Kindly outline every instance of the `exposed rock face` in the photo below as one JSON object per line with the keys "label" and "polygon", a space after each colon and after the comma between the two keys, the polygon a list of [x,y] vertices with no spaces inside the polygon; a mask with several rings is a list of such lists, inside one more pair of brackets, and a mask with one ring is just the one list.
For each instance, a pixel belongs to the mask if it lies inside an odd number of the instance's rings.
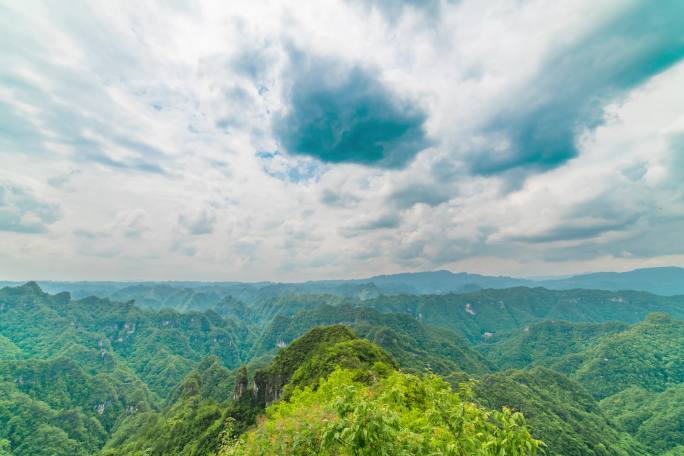
{"label": "exposed rock face", "polygon": [[255,374],[252,392],[255,403],[261,406],[267,406],[273,402],[278,401],[285,386],[289,380],[289,376],[276,374],[275,375],[262,371],[257,371]]}
{"label": "exposed rock face", "polygon": [[235,402],[239,401],[246,393],[248,389],[248,373],[246,368],[243,366],[238,370],[234,389],[233,398]]}
{"label": "exposed rock face", "polygon": [[304,362],[317,350],[323,346],[329,346],[339,342],[353,340],[357,338],[350,329],[342,325],[335,325],[327,327],[318,327],[313,329],[281,350],[268,367],[257,370],[254,374],[254,379],[250,389],[248,378],[248,373],[245,367],[240,368],[236,377],[233,398],[237,403],[245,397],[247,391],[251,392],[250,402],[262,408],[282,398],[284,389],[299,366]]}

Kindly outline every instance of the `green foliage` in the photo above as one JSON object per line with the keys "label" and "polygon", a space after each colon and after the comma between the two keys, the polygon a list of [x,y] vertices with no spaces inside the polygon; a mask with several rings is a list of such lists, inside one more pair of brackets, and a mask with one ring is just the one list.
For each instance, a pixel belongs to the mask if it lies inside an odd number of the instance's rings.
{"label": "green foliage", "polygon": [[395,361],[379,347],[365,340],[357,339],[337,343],[333,345],[324,345],[318,350],[310,355],[297,369],[293,374],[285,388],[283,397],[287,398],[294,389],[306,387],[316,388],[321,378],[325,378],[335,369],[340,367],[355,372],[355,380],[369,382],[375,380],[378,376],[382,376],[391,369],[397,369]]}
{"label": "green foliage", "polygon": [[504,368],[508,366],[543,365],[567,374],[581,383],[599,400],[632,386],[640,386],[650,391],[661,391],[668,387],[684,382],[684,322],[662,313],[648,314],[645,321],[629,326],[611,323],[602,325],[580,324],[571,324],[564,322],[547,322],[529,327],[527,331],[520,330],[490,346],[479,347],[494,361],[499,361]]}
{"label": "green foliage", "polygon": [[[361,341],[348,327],[341,325],[314,328],[279,352],[268,367],[259,370],[254,374],[255,400],[258,405],[265,406],[282,397],[283,392],[287,395],[294,387],[302,385],[317,385],[319,378],[324,377],[338,366],[343,366],[373,376],[368,372],[375,364],[383,364],[392,368],[396,367],[395,362],[380,348],[366,341]],[[290,388],[284,389],[287,383],[291,383]]]}
{"label": "green foliage", "polygon": [[11,360],[19,358],[22,356],[22,351],[7,338],[1,335],[0,336],[0,360],[10,359]]}
{"label": "green foliage", "polygon": [[[23,287],[0,289],[0,438],[9,441],[15,454],[42,454],[37,442],[47,444],[46,454],[93,454],[101,448],[109,436],[125,420],[134,416],[150,417],[161,402],[158,397],[168,398],[182,379],[210,353],[216,356],[210,364],[224,363],[232,367],[239,365],[244,346],[250,342],[241,325],[208,312],[184,314],[166,310],[158,312],[144,311],[128,303],[116,303],[105,299],[91,298],[74,301],[65,293],[52,296],[44,293],[33,282]],[[203,389],[203,397],[217,399],[222,387],[216,387],[212,390]],[[230,379],[222,386],[230,390]]]}
{"label": "green foliage", "polygon": [[598,323],[579,323],[543,321],[531,324],[515,331],[504,335],[494,336],[484,344],[477,346],[478,350],[482,353],[500,369],[520,368],[534,364],[546,365],[566,355],[579,352],[595,344],[597,340],[607,335],[627,330],[628,324],[616,322]]}
{"label": "green foliage", "polygon": [[12,456],[12,453],[10,443],[7,439],[0,439],[0,456]]}
{"label": "green foliage", "polygon": [[642,322],[634,325],[622,332],[603,337],[594,344],[576,355],[563,358],[550,365],[563,372],[567,372],[585,386],[596,398],[601,399],[632,386],[640,386],[650,391],[662,391],[668,387],[684,382],[684,322],[673,318],[665,314],[651,314]]}
{"label": "green foliage", "polygon": [[448,384],[436,376],[421,377],[395,372],[371,386],[355,381],[355,372],[337,369],[313,391],[310,387],[295,390],[290,400],[278,402],[267,410],[267,418],[253,431],[247,433],[238,441],[223,448],[221,455],[405,455],[428,454],[455,455],[526,455],[535,453],[541,443],[532,438],[526,429],[522,415],[505,410],[500,412],[483,409],[452,392]]}
{"label": "green foliage", "polygon": [[[684,448],[681,444],[684,440],[684,384],[680,384],[659,392],[651,392],[636,386],[628,388],[601,401],[600,406],[619,428],[634,435],[636,439],[646,445],[653,454],[659,454],[668,451],[680,451]],[[675,447],[679,446],[679,450]]]}
{"label": "green foliage", "polygon": [[[524,413],[533,435],[546,441],[545,453],[557,455],[598,455],[679,454],[684,446],[682,385],[684,380],[684,323],[665,314],[651,314],[645,321],[631,325],[609,321],[635,322],[649,311],[662,310],[684,316],[683,297],[662,298],[644,293],[531,289],[487,290],[461,295],[375,297],[367,300],[331,295],[285,296],[288,286],[262,286],[256,294],[246,284],[247,301],[239,301],[217,286],[208,285],[178,292],[174,287],[141,286],[118,294],[119,298],[135,297],[144,307],[92,297],[74,301],[68,294],[46,295],[33,283],[21,287],[0,289],[0,455],[92,455],[210,455],[221,451],[227,454],[384,454],[496,454],[505,447],[508,454],[532,454],[536,447],[516,410]],[[478,377],[476,406],[465,390],[455,393],[429,371],[445,376],[455,385],[474,375]],[[246,365],[257,387],[232,400],[237,366]],[[511,367],[527,367],[529,371],[490,372]],[[480,344],[475,351],[461,336]],[[271,402],[265,418],[256,419]]]}
{"label": "green foliage", "polygon": [[341,325],[326,327],[318,327],[313,329],[292,342],[287,348],[279,352],[267,369],[262,370],[263,374],[271,376],[278,375],[284,378],[286,383],[301,364],[314,353],[326,346],[340,342],[355,340],[356,336],[348,327]]}
{"label": "green foliage", "polygon": [[[629,326],[618,324],[572,324],[564,322],[547,322],[529,326],[528,330],[518,330],[492,344],[478,347],[491,359],[503,366],[545,365],[562,372],[581,383],[596,399],[602,399],[601,408],[611,421],[613,428],[630,434],[653,454],[659,454],[684,443],[684,396],[681,387],[684,382],[684,322],[662,313],[653,313],[642,322]],[[500,404],[520,400],[520,409],[525,412],[534,430],[543,432],[553,420],[547,417],[537,422],[536,417],[540,410],[547,412],[553,410],[553,402],[547,394],[551,387],[541,387],[533,397],[543,397],[543,400],[521,399],[514,393],[515,385],[509,385],[498,393]],[[505,381],[520,383],[520,374],[506,372],[497,377],[499,384]],[[610,432],[594,426],[596,438],[609,441]],[[548,434],[566,437],[572,435],[571,429],[555,430],[553,425]],[[550,449],[557,448],[553,438],[538,433],[548,442]],[[586,434],[593,426],[583,425],[581,434]]]}
{"label": "green foliage", "polygon": [[372,309],[344,304],[335,306],[321,305],[313,309],[299,310],[293,317],[277,316],[271,323],[257,343],[253,353],[257,354],[267,352],[275,347],[280,342],[287,343],[314,327],[342,322],[354,329],[357,334],[384,348],[403,368],[416,372],[423,372],[429,370],[442,374],[447,374],[454,370],[462,370],[475,374],[490,372],[492,367],[483,357],[469,347],[467,343],[458,335],[445,329],[423,325],[410,315],[394,313],[388,314]]}
{"label": "green foliage", "polygon": [[610,421],[603,413],[594,399],[582,386],[561,374],[548,369],[536,367],[528,371],[515,370],[486,376],[476,384],[475,389],[479,402],[489,407],[498,408],[506,406],[523,413],[535,437],[544,441],[547,445],[546,453],[550,455],[567,456],[639,455],[647,453],[628,435],[616,430]]}
{"label": "green foliage", "polygon": [[485,333],[498,334],[520,329],[532,323],[545,320],[597,323],[611,321],[636,323],[652,312],[666,312],[678,318],[684,318],[684,296],[663,297],[641,292],[630,291],[612,292],[597,290],[567,290],[559,291],[536,288],[519,287],[499,290],[488,289],[466,294],[456,294],[413,296],[383,296],[363,302],[363,306],[372,307],[382,312],[405,313],[418,318],[421,322],[449,329],[476,343],[486,340]]}
{"label": "green foliage", "polygon": [[148,456],[165,455],[201,456],[214,453],[224,438],[232,434],[233,418],[229,415],[234,408],[225,406],[230,396],[230,373],[218,363],[218,358],[208,357],[173,391],[169,405],[162,412],[133,415],[124,421],[118,428],[102,452],[102,456],[133,455]]}

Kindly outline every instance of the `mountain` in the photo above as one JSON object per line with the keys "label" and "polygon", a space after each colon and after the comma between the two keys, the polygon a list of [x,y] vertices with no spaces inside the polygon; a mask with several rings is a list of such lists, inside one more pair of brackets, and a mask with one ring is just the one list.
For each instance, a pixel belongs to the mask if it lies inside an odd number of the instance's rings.
{"label": "mountain", "polygon": [[543,321],[526,325],[523,329],[489,338],[485,344],[480,344],[476,348],[499,369],[521,368],[536,364],[548,365],[566,355],[580,352],[595,344],[604,336],[625,331],[630,325],[620,322],[594,323],[574,323],[562,321]]}
{"label": "mountain", "polygon": [[384,296],[364,301],[363,306],[370,307],[386,313],[406,313],[424,323],[449,329],[476,343],[503,332],[524,328],[532,323],[544,320],[560,320],[574,322],[596,322],[619,321],[633,323],[641,320],[650,312],[665,312],[684,319],[684,296],[664,297],[642,292],[627,291],[615,292],[596,290],[551,290],[540,288],[517,287],[509,289],[485,290],[463,294],[426,295],[418,296]]}
{"label": "mountain", "polygon": [[547,447],[546,454],[556,456],[646,455],[648,451],[624,430],[615,428],[610,419],[591,395],[578,383],[555,371],[539,367],[528,370],[517,370],[488,375],[477,382],[475,388],[478,400],[489,408],[511,407],[523,413],[535,437],[544,441]]}
{"label": "mountain", "polygon": [[406,273],[374,276],[366,279],[361,279],[346,281],[352,283],[369,283],[374,285],[384,294],[437,294],[472,291],[485,288],[509,288],[519,286],[534,286],[535,282],[528,280],[502,276],[489,276],[466,273],[455,273],[444,270],[439,271]]}
{"label": "mountain", "polygon": [[218,358],[211,356],[203,360],[175,389],[168,403],[161,411],[136,414],[126,418],[108,441],[101,453],[102,456],[160,455],[181,454],[189,456],[212,454],[217,451],[222,441],[222,435],[232,427],[231,409],[228,403],[231,396],[231,383],[230,372],[220,365]]}
{"label": "mountain", "polygon": [[313,309],[303,309],[292,315],[279,315],[273,319],[262,335],[254,344],[253,355],[264,354],[280,345],[286,345],[311,328],[323,325],[344,324],[350,326],[359,335],[381,346],[393,356],[405,370],[420,372],[429,370],[446,375],[455,370],[460,370],[475,374],[490,372],[493,368],[483,357],[469,347],[466,341],[454,332],[441,328],[424,325],[410,315],[394,313],[382,313],[374,309],[343,304],[337,306],[321,305]]}
{"label": "mountain", "polygon": [[522,415],[507,411],[489,410],[472,402],[463,401],[460,395],[453,393],[445,381],[435,376],[419,377],[398,372],[395,364],[381,348],[356,337],[346,327],[338,326],[314,328],[278,354],[270,366],[256,374],[253,396],[261,404],[260,394],[265,385],[270,398],[283,398],[268,408],[266,416],[251,430],[241,435],[238,440],[225,442],[219,455],[350,454],[458,454],[500,454],[534,454],[541,442],[533,439],[525,427]]}
{"label": "mountain", "polygon": [[[400,452],[437,429],[448,433],[428,445],[438,453],[455,442],[446,424],[467,416],[462,433],[480,429],[471,442],[477,453],[479,434],[503,444],[503,430],[515,430],[508,437],[535,445],[529,434],[544,441],[547,454],[672,455],[684,444],[681,433],[681,386],[684,382],[684,296],[667,297],[634,291],[554,290],[521,287],[460,293],[363,297],[326,294],[257,296],[245,301],[207,288],[188,295],[171,287],[134,287],[128,291],[154,297],[145,309],[132,302],[92,297],[74,299],[69,293],[47,294],[35,283],[0,290],[0,453],[22,455],[241,454],[265,447],[265,454],[281,454],[295,441],[334,453],[360,441],[334,437],[337,432],[355,436],[361,414],[388,427],[372,435],[389,448]],[[154,304],[173,299],[184,313]],[[200,296],[215,296],[219,303],[208,305]],[[445,421],[439,414],[463,411]]]}
{"label": "mountain", "polygon": [[604,413],[611,418],[618,428],[634,435],[636,439],[645,445],[652,454],[678,454],[682,454],[684,449],[684,384],[672,386],[660,392],[653,392],[637,386],[630,387],[601,401],[600,406]]}
{"label": "mountain", "polygon": [[615,272],[602,272],[572,276],[568,278],[557,280],[545,280],[540,285],[547,288],[556,289],[571,289],[575,288],[608,290],[612,291],[627,290],[638,290],[666,296],[677,295],[684,295],[684,268],[674,267],[660,267],[658,268],[648,268],[619,273]]}
{"label": "mountain", "polygon": [[[541,287],[558,290],[579,289],[596,289],[612,291],[630,290],[647,292],[665,296],[684,295],[684,267],[659,267],[638,269],[626,272],[603,272],[575,275],[560,279],[528,279],[503,276],[490,276],[463,272],[455,273],[445,270],[378,275],[366,278],[342,280],[323,280],[294,283],[254,282],[250,283],[238,282],[71,282],[39,281],[41,288],[50,293],[68,292],[77,299],[92,296],[126,301],[134,299],[143,307],[159,308],[166,307],[182,310],[206,310],[206,305],[230,296],[244,302],[251,302],[259,298],[270,298],[279,296],[313,294],[328,294],[365,299],[380,295],[465,293],[485,289],[495,289],[519,287]],[[23,282],[0,282],[0,286],[18,286]]]}
{"label": "mountain", "polygon": [[[684,322],[664,313],[651,313],[643,321],[628,326],[612,323],[599,325],[585,324],[572,324],[565,322],[546,322],[519,330],[493,344],[481,346],[481,350],[494,363],[505,368],[512,364],[518,367],[536,365],[549,367],[567,374],[581,383],[599,400],[633,386],[638,386],[650,391],[657,392],[684,382]],[[520,353],[526,353],[525,357],[520,358]]]}
{"label": "mountain", "polygon": [[244,326],[231,320],[224,320],[212,312],[183,314],[168,310],[158,312],[144,311],[129,303],[119,303],[97,298],[72,300],[68,293],[53,295],[46,294],[33,282],[20,287],[0,289],[0,331],[3,354],[0,358],[0,440],[8,440],[15,455],[85,455],[95,453],[126,417],[150,412],[157,408],[183,378],[208,355],[214,354],[224,366],[238,367],[251,339]]}
{"label": "mountain", "polygon": [[[509,333],[490,343],[478,346],[481,352],[500,368],[536,366],[523,374],[529,375],[545,367],[564,374],[581,385],[595,400],[599,400],[602,413],[612,423],[614,429],[629,433],[650,454],[663,454],[680,451],[684,443],[684,389],[684,321],[662,313],[654,313],[632,326],[621,323],[592,324],[588,323],[543,322]],[[499,401],[515,405],[527,415],[531,426],[539,426],[536,416],[542,410],[545,415],[550,409],[551,400],[544,399],[545,407],[537,407],[515,393],[516,387],[508,385],[493,396],[491,391],[483,392],[485,398],[499,397]],[[497,379],[497,383],[520,382],[520,374],[515,371],[504,371],[482,381],[486,387],[491,378]],[[541,430],[553,419],[546,417],[541,424]],[[565,431],[558,431],[558,435],[564,437],[569,434]],[[580,416],[574,413],[566,417]],[[543,438],[544,433],[536,436]]]}

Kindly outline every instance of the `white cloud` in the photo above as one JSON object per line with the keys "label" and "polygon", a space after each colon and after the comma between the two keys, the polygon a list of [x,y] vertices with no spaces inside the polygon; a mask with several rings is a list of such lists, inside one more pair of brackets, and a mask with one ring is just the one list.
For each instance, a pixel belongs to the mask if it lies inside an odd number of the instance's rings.
{"label": "white cloud", "polygon": [[[506,1],[435,2],[428,12],[409,8],[387,11],[356,1],[206,1],[175,7],[168,3],[80,3],[67,9],[54,4],[28,1],[10,4],[0,20],[6,39],[0,47],[0,179],[8,184],[0,195],[0,219],[25,229],[0,230],[0,275],[7,278],[104,279],[192,279],[293,280],[447,267],[488,273],[545,274],[684,262],[684,253],[673,238],[684,217],[682,170],[676,171],[677,138],[684,133],[684,65],[680,64],[630,90],[626,98],[603,101],[604,123],[583,133],[578,156],[551,169],[487,176],[471,175],[468,165],[474,151],[491,142],[481,128],[502,111],[535,96],[536,82],[549,57],[591,33],[632,5],[630,1],[541,3]],[[372,70],[380,83],[418,104],[426,113],[425,130],[433,144],[402,169],[381,169],[353,164],[323,164],[309,157],[288,155],[272,132],[272,118],[286,113],[289,55],[292,49]],[[26,193],[24,204],[12,187]]]}

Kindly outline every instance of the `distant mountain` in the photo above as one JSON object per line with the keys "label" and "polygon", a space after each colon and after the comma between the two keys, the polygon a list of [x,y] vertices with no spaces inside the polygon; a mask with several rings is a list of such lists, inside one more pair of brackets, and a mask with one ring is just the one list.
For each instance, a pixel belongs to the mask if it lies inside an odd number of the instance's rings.
{"label": "distant mountain", "polygon": [[465,273],[454,273],[444,270],[428,272],[404,273],[389,275],[382,275],[346,282],[355,284],[368,283],[375,285],[382,294],[436,294],[469,292],[481,289],[497,289],[517,287],[541,287],[558,290],[579,289],[596,289],[612,291],[630,290],[643,291],[665,296],[684,295],[684,268],[674,267],[660,267],[633,270],[628,272],[602,272],[578,275],[560,279],[533,280],[503,276],[493,276]]}
{"label": "distant mountain", "polygon": [[508,288],[520,286],[536,286],[535,281],[502,276],[489,276],[466,273],[454,273],[444,270],[429,272],[405,273],[390,275],[378,275],[365,280],[374,284],[382,291],[390,291],[395,293],[418,294],[439,294],[457,292],[467,292],[487,288]]}
{"label": "distant mountain", "polygon": [[684,318],[684,296],[665,297],[639,291],[627,291],[615,292],[599,290],[550,290],[542,288],[517,287],[505,289],[488,289],[470,293],[414,296],[405,295],[385,296],[363,301],[363,305],[385,313],[405,313],[413,316],[422,323],[446,328],[459,334],[472,342],[478,342],[518,328],[523,328],[535,322],[546,320],[599,323],[610,321],[633,323],[641,320],[650,312],[666,312],[678,318]]}
{"label": "distant mountain", "polygon": [[661,295],[684,295],[684,268],[674,267],[653,268],[639,269],[623,273],[609,272],[602,272],[580,275],[558,280],[547,280],[539,282],[541,286],[553,289],[571,289],[575,288],[608,290],[612,291],[627,290],[645,291]]}
{"label": "distant mountain", "polygon": [[[38,281],[39,286],[48,293],[68,292],[76,299],[93,296],[121,301],[134,300],[138,306],[153,309],[170,308],[180,311],[202,311],[217,307],[227,296],[245,303],[250,303],[267,298],[301,295],[323,294],[367,300],[383,295],[417,295],[467,293],[484,289],[500,289],[518,287],[541,287],[554,290],[585,289],[595,289],[611,291],[631,290],[648,292],[664,296],[684,295],[684,268],[674,267],[661,267],[634,270],[627,272],[602,272],[578,275],[564,278],[528,279],[503,276],[490,276],[463,272],[455,273],[445,270],[379,275],[366,278],[343,280],[323,280],[294,283],[259,282],[110,282],[70,282]],[[23,282],[0,282],[0,286],[20,286]]]}

